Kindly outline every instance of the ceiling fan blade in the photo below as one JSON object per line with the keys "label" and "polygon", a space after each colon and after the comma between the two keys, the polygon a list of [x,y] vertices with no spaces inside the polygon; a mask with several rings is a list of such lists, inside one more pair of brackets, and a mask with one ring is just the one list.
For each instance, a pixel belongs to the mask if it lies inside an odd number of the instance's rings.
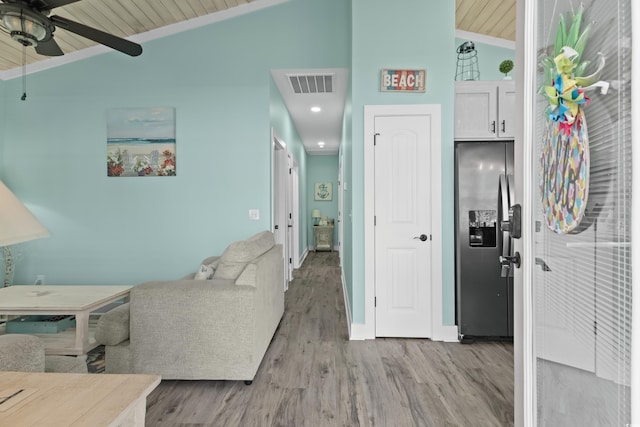
{"label": "ceiling fan blade", "polygon": [[59,46],[54,40],[53,38],[49,38],[49,40],[40,42],[36,45],[35,49],[38,54],[48,56],[60,56],[64,55],[64,53]]}
{"label": "ceiling fan blade", "polygon": [[80,0],[32,0],[28,2],[32,7],[40,11],[44,11],[49,10],[79,1]]}
{"label": "ceiling fan blade", "polygon": [[139,56],[142,52],[142,48],[140,45],[127,40],[65,18],[55,15],[48,18],[56,25],[56,26],[114,49],[131,56]]}

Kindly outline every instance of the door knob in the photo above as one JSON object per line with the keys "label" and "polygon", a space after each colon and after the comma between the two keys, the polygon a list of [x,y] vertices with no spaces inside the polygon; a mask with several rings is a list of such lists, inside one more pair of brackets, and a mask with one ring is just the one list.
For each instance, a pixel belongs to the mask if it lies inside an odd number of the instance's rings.
{"label": "door knob", "polygon": [[514,256],[501,256],[499,257],[499,261],[502,266],[508,266],[511,264],[515,265],[516,268],[520,268],[521,262],[521,258],[519,252],[516,252]]}
{"label": "door knob", "polygon": [[428,240],[428,236],[425,234],[421,234],[420,236],[416,236],[412,239],[421,239],[419,240],[424,241]]}

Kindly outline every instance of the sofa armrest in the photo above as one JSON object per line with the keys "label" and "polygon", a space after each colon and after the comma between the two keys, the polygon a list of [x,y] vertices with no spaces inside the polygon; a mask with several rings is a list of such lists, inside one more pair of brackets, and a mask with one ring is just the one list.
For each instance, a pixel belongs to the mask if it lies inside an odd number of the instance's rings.
{"label": "sofa armrest", "polygon": [[196,367],[192,369],[193,378],[184,377],[185,366],[195,367],[208,365],[212,363],[227,363],[226,360],[240,357],[253,358],[251,350],[254,337],[255,288],[235,285],[233,280],[184,280],[147,282],[133,287],[130,294],[131,332],[131,349],[135,373],[162,372],[164,378],[198,379]]}
{"label": "sofa armrest", "polygon": [[95,333],[95,339],[97,343],[111,346],[119,344],[129,339],[130,327],[130,303],[125,303],[101,315],[98,321]]}

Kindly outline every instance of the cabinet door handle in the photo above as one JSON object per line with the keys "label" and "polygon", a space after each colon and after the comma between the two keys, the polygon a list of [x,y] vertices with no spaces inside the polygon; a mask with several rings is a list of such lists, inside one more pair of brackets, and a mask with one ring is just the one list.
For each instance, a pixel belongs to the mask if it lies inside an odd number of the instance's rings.
{"label": "cabinet door handle", "polygon": [[506,120],[502,120],[501,125],[501,132],[506,132]]}
{"label": "cabinet door handle", "polygon": [[496,121],[492,121],[492,133],[495,134],[496,132]]}

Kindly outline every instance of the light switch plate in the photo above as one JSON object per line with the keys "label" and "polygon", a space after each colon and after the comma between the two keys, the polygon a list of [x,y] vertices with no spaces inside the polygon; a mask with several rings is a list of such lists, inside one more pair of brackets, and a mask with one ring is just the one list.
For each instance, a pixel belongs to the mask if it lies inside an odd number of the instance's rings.
{"label": "light switch plate", "polygon": [[259,209],[250,209],[249,212],[249,219],[252,220],[260,220]]}

